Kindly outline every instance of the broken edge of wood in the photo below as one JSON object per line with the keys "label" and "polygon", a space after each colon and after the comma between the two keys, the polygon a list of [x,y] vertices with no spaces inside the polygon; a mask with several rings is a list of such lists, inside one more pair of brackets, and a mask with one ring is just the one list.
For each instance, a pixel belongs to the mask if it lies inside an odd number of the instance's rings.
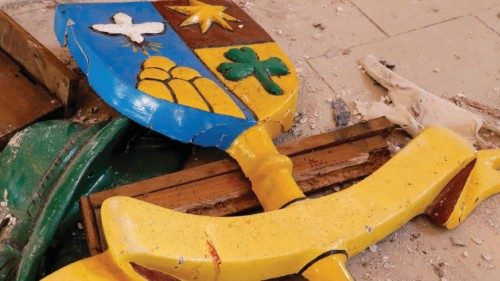
{"label": "broken edge of wood", "polygon": [[17,63],[28,73],[40,83],[46,87],[50,93],[57,97],[64,107],[66,114],[71,113],[74,109],[78,89],[79,79],[76,74],[72,71],[53,54],[2,10],[0,10],[0,47]]}

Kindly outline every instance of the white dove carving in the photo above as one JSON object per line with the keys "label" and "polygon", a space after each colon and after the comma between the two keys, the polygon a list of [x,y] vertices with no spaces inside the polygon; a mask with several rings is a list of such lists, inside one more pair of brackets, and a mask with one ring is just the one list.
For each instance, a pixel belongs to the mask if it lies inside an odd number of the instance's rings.
{"label": "white dove carving", "polygon": [[133,43],[141,44],[144,40],[143,34],[158,34],[163,32],[165,28],[164,23],[158,22],[147,22],[138,24],[134,24],[131,17],[124,13],[118,13],[113,16],[114,23],[110,24],[96,24],[92,25],[92,28],[97,31],[110,34],[119,34],[127,36]]}

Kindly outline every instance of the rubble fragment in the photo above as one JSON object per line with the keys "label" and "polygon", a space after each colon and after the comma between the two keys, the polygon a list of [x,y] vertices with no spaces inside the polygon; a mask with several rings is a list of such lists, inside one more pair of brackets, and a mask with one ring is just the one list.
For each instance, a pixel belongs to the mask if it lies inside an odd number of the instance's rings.
{"label": "rubble fragment", "polygon": [[451,244],[454,246],[461,247],[466,247],[466,246],[465,242],[459,239],[452,237],[450,237]]}
{"label": "rubble fragment", "polygon": [[472,237],[471,240],[478,245],[480,245],[484,244],[484,240],[478,238]]}
{"label": "rubble fragment", "polygon": [[347,105],[342,99],[339,98],[332,101],[331,106],[333,111],[334,121],[335,121],[338,128],[341,128],[346,126],[350,123],[351,114]]}
{"label": "rubble fragment", "polygon": [[314,22],[313,27],[322,31],[324,31],[326,28],[324,24],[322,23],[315,23]]}
{"label": "rubble fragment", "polygon": [[478,110],[482,112],[495,118],[499,118],[500,120],[500,109],[492,107],[482,103],[475,101],[469,99],[462,94],[460,94],[456,96],[449,99],[452,101],[457,105],[461,107],[468,108],[473,108]]}
{"label": "rubble fragment", "polygon": [[486,261],[491,261],[492,259],[491,255],[490,255],[486,253],[485,253],[480,256]]}
{"label": "rubble fragment", "polygon": [[447,265],[446,264],[445,262],[441,262],[437,264],[438,265],[432,264],[432,266],[436,275],[441,278],[444,277],[445,273],[445,269],[443,268]]}
{"label": "rubble fragment", "polygon": [[420,238],[421,234],[419,233],[413,233],[412,235],[411,233],[410,240],[412,241],[416,239]]}
{"label": "rubble fragment", "polygon": [[395,70],[396,66],[395,64],[392,64],[384,60],[380,60],[382,61],[378,61],[382,64],[389,69],[393,71]]}
{"label": "rubble fragment", "polygon": [[388,95],[393,103],[389,105],[381,102],[370,102],[364,103],[357,101],[356,106],[363,117],[369,119],[381,116],[385,116],[392,122],[401,126],[411,135],[415,136],[424,129],[429,126],[441,126],[446,127],[461,135],[471,143],[483,147],[487,145],[479,134],[479,130],[483,127],[497,134],[500,132],[500,127],[493,124],[489,124],[481,117],[457,106],[453,103],[432,94],[408,80],[400,76],[380,63],[378,58],[372,55],[368,55],[359,60],[362,66],[370,76],[384,87],[388,89]]}

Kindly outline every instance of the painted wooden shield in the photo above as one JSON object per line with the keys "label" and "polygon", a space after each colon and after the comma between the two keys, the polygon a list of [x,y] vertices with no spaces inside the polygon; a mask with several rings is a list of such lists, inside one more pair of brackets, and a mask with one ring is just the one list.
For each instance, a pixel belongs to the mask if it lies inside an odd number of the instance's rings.
{"label": "painted wooden shield", "polygon": [[264,124],[273,137],[291,126],[296,104],[298,83],[295,71],[289,59],[268,34],[235,3],[225,0],[174,0],[170,1],[122,3],[76,4],[59,5],[56,12],[55,28],[59,42],[67,46],[82,70],[88,77],[90,84],[105,101],[126,116],[141,124],[180,141],[227,149],[239,134],[257,124]]}

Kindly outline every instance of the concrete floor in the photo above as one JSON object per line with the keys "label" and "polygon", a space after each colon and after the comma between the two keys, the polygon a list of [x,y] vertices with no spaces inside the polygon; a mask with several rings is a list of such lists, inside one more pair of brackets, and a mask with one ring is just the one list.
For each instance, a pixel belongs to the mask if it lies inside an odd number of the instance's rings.
{"label": "concrete floor", "polygon": [[[487,104],[496,109],[500,109],[500,0],[380,0],[376,1],[358,0],[235,0],[265,28],[293,59],[301,77],[299,109],[306,121],[296,126],[305,135],[317,134],[335,128],[330,107],[330,100],[340,97],[353,107],[353,100],[378,100],[385,90],[376,86],[358,67],[357,58],[370,53],[396,65],[396,71],[436,95],[447,98],[462,94],[473,100]],[[357,280],[499,280],[500,270],[500,196],[497,195],[481,205],[463,225],[452,231],[446,231],[429,223],[425,218],[417,218],[377,245],[350,260],[348,266]],[[66,51],[58,46],[52,31],[52,23],[55,4],[61,2],[103,2],[99,1],[28,1],[0,0],[0,6],[58,56],[61,60],[69,62],[70,58]],[[287,135],[284,139],[298,136]]]}

